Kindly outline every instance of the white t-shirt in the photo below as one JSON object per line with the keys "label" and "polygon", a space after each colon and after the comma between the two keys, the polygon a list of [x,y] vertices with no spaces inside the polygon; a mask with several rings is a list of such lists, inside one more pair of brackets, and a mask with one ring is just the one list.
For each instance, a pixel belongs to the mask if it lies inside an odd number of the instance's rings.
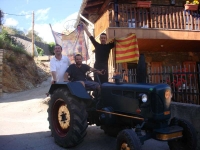
{"label": "white t-shirt", "polygon": [[[51,57],[50,64],[50,70],[51,72],[54,71],[56,72],[56,77],[57,81],[55,82],[63,82],[64,80],[64,75],[67,69],[71,63],[70,62],[69,58],[65,56],[62,55],[62,56],[61,60],[56,59],[55,55],[52,59]],[[53,81],[53,78],[52,79]]]}

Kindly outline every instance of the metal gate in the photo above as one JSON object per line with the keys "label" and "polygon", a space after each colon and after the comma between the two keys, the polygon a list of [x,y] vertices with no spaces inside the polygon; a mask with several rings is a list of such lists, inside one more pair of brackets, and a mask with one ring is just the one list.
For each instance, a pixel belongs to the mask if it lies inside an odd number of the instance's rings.
{"label": "metal gate", "polygon": [[[197,65],[197,67],[185,66],[175,66],[167,67],[167,66],[155,68],[148,67],[147,69],[147,73],[146,82],[149,83],[165,83],[170,85],[172,89],[173,95],[173,101],[178,102],[195,104],[200,105],[200,65]],[[124,82],[133,83],[136,83],[137,79],[136,77],[137,73],[136,74],[136,69],[131,69],[129,70],[123,70],[119,71],[119,74],[121,74],[123,83]]]}

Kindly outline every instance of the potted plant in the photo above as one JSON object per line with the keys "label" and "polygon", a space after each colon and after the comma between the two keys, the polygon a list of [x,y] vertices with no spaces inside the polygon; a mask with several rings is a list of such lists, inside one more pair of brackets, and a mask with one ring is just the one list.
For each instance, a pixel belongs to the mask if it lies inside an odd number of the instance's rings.
{"label": "potted plant", "polygon": [[171,75],[169,79],[168,77],[166,81],[174,90],[174,88],[178,90],[178,89],[183,88],[181,89],[185,89],[187,85],[185,84],[189,83],[186,81],[190,81],[191,82],[193,75],[188,73],[190,72],[186,69],[188,68],[183,68],[179,70],[176,70],[173,74],[172,72],[172,77]]}
{"label": "potted plant", "polygon": [[186,1],[185,8],[185,10],[192,10],[193,11],[198,10],[199,1],[197,0],[193,0],[192,2],[188,1]]}
{"label": "potted plant", "polygon": [[152,7],[151,6],[151,1],[138,1],[136,2],[137,6],[137,7],[148,8]]}

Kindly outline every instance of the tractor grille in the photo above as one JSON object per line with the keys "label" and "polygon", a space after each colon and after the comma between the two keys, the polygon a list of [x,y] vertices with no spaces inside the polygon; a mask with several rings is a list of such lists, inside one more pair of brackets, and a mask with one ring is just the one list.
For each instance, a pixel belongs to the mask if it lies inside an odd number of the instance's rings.
{"label": "tractor grille", "polygon": [[152,112],[158,114],[159,113],[163,113],[164,111],[164,104],[162,100],[157,94],[153,93],[151,95],[151,104]]}

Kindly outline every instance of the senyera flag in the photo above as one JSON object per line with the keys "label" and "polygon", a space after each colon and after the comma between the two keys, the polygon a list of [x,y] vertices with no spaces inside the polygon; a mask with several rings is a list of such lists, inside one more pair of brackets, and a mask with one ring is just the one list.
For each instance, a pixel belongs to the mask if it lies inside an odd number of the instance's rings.
{"label": "senyera flag", "polygon": [[116,63],[120,63],[129,62],[131,61],[138,62],[139,58],[139,51],[137,39],[135,34],[132,33],[130,34],[126,37],[121,38],[117,38],[115,39],[116,45]]}
{"label": "senyera flag", "polygon": [[[52,32],[53,35],[55,40],[55,43],[61,45],[63,50],[62,49],[62,54],[68,56],[72,64],[73,61],[74,63],[74,55],[79,54],[81,54],[83,58],[83,61],[87,61],[89,59],[88,50],[86,46],[86,43],[84,33],[83,27],[80,24],[74,31],[69,34],[68,35],[56,32],[52,30],[52,28],[51,28]],[[50,26],[51,27],[51,24]]]}

